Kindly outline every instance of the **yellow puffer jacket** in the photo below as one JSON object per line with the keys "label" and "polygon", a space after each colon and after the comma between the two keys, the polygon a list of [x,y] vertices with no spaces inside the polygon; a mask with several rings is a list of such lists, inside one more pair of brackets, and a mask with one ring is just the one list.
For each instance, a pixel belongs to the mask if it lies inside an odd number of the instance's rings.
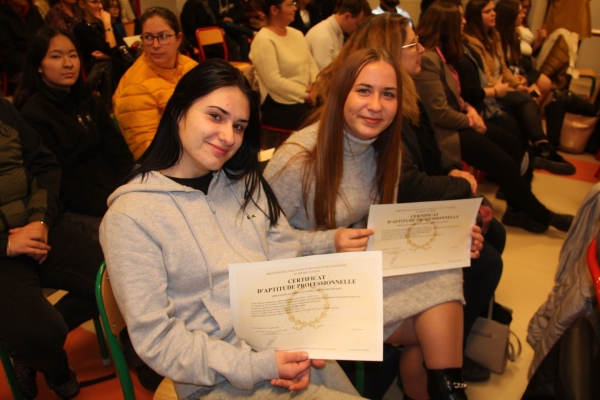
{"label": "yellow puffer jacket", "polygon": [[135,160],[139,159],[148,147],[154,137],[167,102],[171,96],[177,83],[185,73],[197,65],[197,62],[179,53],[175,69],[165,69],[149,63],[145,54],[143,53],[122,77],[113,97],[114,112],[121,131],[130,150]]}

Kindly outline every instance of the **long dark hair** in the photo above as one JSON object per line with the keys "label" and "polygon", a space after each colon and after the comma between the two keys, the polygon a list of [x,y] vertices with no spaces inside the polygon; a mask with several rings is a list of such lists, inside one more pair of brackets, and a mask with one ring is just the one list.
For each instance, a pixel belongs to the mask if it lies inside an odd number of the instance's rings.
{"label": "long dark hair", "polygon": [[337,201],[343,175],[343,157],[345,134],[344,107],[348,96],[361,70],[368,64],[380,61],[387,63],[394,69],[396,77],[398,108],[394,119],[386,129],[381,132],[373,144],[376,154],[376,176],[372,186],[382,204],[395,203],[395,192],[400,173],[399,164],[401,153],[402,100],[403,92],[401,70],[394,58],[385,49],[365,48],[356,51],[347,58],[333,79],[330,93],[327,100],[321,109],[316,144],[313,150],[307,152],[302,183],[304,205],[308,204],[308,196],[313,178],[315,191],[314,214],[317,229],[332,229],[337,228],[335,218]]}
{"label": "long dark hair", "polygon": [[500,0],[496,5],[496,28],[500,36],[503,51],[505,52],[509,62],[507,63],[514,65],[518,63],[520,58],[520,43],[515,24],[516,19],[520,11],[520,2],[516,0]]}
{"label": "long dark hair", "polygon": [[271,188],[263,177],[259,163],[258,156],[260,146],[259,97],[257,92],[253,91],[245,77],[232,65],[222,59],[209,59],[196,66],[181,78],[167,104],[153,140],[132,171],[124,180],[128,181],[142,173],[142,180],[150,171],[158,171],[169,168],[179,163],[183,153],[179,132],[179,122],[197,100],[223,87],[238,87],[248,100],[250,109],[249,121],[244,133],[242,143],[238,151],[222,166],[226,176],[233,181],[244,179],[246,188],[242,210],[252,201],[255,205],[254,195],[260,196],[261,185],[267,199],[268,211],[261,210],[269,217],[271,226],[275,226],[282,210]]}
{"label": "long dark hair", "polygon": [[452,64],[459,61],[463,53],[463,49],[461,33],[461,27],[462,17],[457,6],[453,4],[445,2],[435,1],[421,17],[415,32],[419,37],[419,40],[425,49],[431,50],[439,46],[448,64]]}
{"label": "long dark hair", "polygon": [[[43,84],[42,75],[38,70],[47,53],[52,39],[60,35],[67,37],[74,44],[81,64],[81,54],[78,47],[77,42],[73,34],[65,30],[47,25],[43,25],[30,42],[23,73],[22,79],[14,94],[14,105],[19,110],[29,98],[39,91]],[[83,80],[80,75],[76,84]]]}
{"label": "long dark hair", "polygon": [[495,48],[494,48],[497,38],[496,30],[492,28],[487,30],[483,25],[482,16],[482,10],[489,4],[491,0],[470,0],[466,6],[464,15],[466,20],[466,24],[463,32],[478,39],[489,53],[495,53]]}

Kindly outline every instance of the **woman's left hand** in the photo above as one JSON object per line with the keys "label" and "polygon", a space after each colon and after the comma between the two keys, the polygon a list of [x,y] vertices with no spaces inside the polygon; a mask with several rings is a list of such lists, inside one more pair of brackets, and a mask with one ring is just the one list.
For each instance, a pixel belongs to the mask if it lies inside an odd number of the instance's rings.
{"label": "woman's left hand", "polygon": [[448,176],[460,178],[462,178],[468,181],[471,186],[471,192],[474,193],[477,191],[477,181],[473,175],[466,171],[464,171],[457,169],[452,169],[448,174]]}
{"label": "woman's left hand", "polygon": [[481,228],[477,225],[473,225],[472,230],[470,234],[472,238],[471,251],[471,258],[475,259],[479,258],[481,249],[483,248],[484,237],[483,237]]}

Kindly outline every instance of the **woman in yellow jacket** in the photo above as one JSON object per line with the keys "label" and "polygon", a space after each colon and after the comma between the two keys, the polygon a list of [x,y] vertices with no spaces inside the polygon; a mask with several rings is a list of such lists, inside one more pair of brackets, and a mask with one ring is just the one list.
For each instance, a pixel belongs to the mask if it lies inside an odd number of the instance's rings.
{"label": "woman in yellow jacket", "polygon": [[122,77],[113,97],[114,110],[117,121],[127,144],[135,160],[139,159],[153,139],[166,104],[172,94],[177,83],[185,73],[197,65],[197,62],[179,53],[178,49],[182,40],[182,35],[178,20],[174,13],[164,7],[153,7],[145,11],[141,18],[142,28],[142,41],[144,45],[144,52]]}

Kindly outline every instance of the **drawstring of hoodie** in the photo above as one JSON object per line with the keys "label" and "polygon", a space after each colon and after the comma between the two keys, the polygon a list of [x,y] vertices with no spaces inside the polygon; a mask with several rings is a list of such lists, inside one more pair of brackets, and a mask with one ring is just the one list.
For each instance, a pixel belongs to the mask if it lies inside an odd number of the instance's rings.
{"label": "drawstring of hoodie", "polygon": [[213,290],[213,283],[212,276],[208,261],[200,243],[193,228],[191,223],[188,218],[183,209],[171,192],[167,192],[174,202],[177,207],[184,218],[191,232],[193,237],[197,244],[197,245],[201,252],[206,268],[208,276],[210,289]]}

